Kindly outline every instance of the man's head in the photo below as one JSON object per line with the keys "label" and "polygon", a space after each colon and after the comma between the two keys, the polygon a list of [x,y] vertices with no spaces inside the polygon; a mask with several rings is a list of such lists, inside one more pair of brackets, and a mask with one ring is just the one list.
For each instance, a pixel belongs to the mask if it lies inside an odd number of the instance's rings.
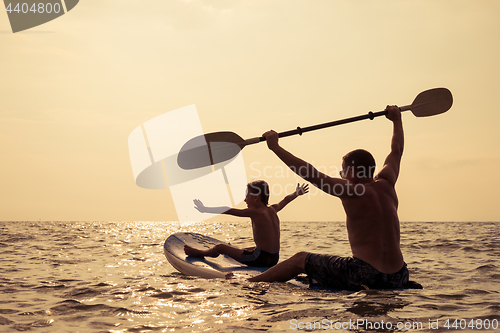
{"label": "man's head", "polygon": [[[262,180],[257,180],[255,181],[251,181],[253,182],[247,184],[247,197],[248,199],[248,195],[250,195],[258,197],[263,204],[267,206],[268,205],[269,197],[269,188],[268,183]],[[246,201],[248,203],[247,199],[245,199],[245,203]]]}
{"label": "man's head", "polygon": [[357,149],[346,154],[343,158],[342,169],[342,178],[361,179],[369,179],[373,178],[374,173],[375,169],[375,161],[372,155],[368,151],[361,149]]}

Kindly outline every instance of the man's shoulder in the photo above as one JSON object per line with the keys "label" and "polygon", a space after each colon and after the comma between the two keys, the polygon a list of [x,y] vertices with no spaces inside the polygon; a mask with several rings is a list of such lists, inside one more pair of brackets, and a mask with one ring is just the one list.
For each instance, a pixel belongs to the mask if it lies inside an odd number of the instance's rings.
{"label": "man's shoulder", "polygon": [[372,187],[376,190],[388,188],[393,188],[396,186],[392,182],[387,179],[382,177],[378,177],[378,174],[374,179],[374,180],[373,184],[376,186]]}
{"label": "man's shoulder", "polygon": [[372,181],[366,182],[362,182],[348,183],[347,190],[342,197],[341,195],[339,199],[352,201],[353,200],[357,201],[359,199],[363,200],[372,196],[375,196],[379,193],[385,192],[388,188],[393,187],[386,179],[377,178],[376,180],[375,177]]}
{"label": "man's shoulder", "polygon": [[393,198],[397,198],[397,196],[394,184],[392,184],[389,180],[382,178],[378,178],[371,183],[371,185],[366,187],[366,193],[373,196],[378,198],[380,200],[385,200],[383,199],[388,197],[386,196]]}

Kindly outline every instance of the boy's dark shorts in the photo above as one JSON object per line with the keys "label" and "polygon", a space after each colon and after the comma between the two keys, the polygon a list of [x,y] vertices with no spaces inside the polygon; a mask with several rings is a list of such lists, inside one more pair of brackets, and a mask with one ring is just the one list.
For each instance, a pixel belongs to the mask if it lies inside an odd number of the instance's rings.
{"label": "boy's dark shorts", "polygon": [[242,253],[240,262],[248,266],[261,267],[269,267],[273,266],[277,264],[279,260],[279,253],[273,254],[257,248],[253,250],[243,250],[243,255]]}
{"label": "boy's dark shorts", "polygon": [[358,291],[365,289],[402,289],[408,285],[409,277],[409,273],[405,262],[400,271],[390,274],[382,273],[367,263],[359,259],[351,257],[342,257],[309,253],[306,258],[305,263],[305,269],[312,285],[316,285],[344,290]]}

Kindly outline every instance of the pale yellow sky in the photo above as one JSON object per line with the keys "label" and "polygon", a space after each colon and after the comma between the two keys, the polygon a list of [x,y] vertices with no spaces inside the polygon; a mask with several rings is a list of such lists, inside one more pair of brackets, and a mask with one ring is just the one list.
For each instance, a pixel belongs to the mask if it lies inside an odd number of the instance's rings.
{"label": "pale yellow sky", "polygon": [[[245,138],[255,137],[272,128],[281,131],[385,109],[386,104],[409,105],[420,91],[436,87],[448,87],[454,95],[454,106],[446,114],[421,119],[404,113],[406,144],[398,186],[401,221],[500,221],[499,172],[500,114],[496,99],[500,85],[499,1],[448,0],[390,1],[165,1],[102,0],[81,2],[68,14],[31,30],[12,34],[6,12],[0,11],[0,102],[1,205],[0,220],[177,220],[169,190],[144,190],[134,184],[126,140],[132,130],[153,117],[195,103],[205,132],[232,131]],[[391,123],[381,118],[285,138],[281,144],[297,156],[325,167],[339,166],[342,155],[355,148],[369,149],[380,165],[389,151]],[[279,214],[282,220],[343,220],[345,216],[338,199],[317,193],[309,198],[299,198]],[[258,177],[283,186],[297,181],[294,177],[263,177],[259,172],[280,170],[284,166],[263,143],[243,149],[248,180]],[[282,199],[276,195],[271,202]]]}

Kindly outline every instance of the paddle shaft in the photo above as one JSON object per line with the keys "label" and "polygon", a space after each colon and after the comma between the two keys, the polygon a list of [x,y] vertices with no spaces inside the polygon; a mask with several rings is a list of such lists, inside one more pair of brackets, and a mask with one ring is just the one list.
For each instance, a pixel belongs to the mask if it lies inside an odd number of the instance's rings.
{"label": "paddle shaft", "polygon": [[[278,133],[279,138],[295,135],[297,134],[302,135],[302,133],[344,124],[358,121],[366,119],[370,119],[372,120],[376,117],[382,116],[387,114],[389,112],[386,110],[373,113],[371,111],[367,114],[358,116],[320,124],[306,127],[303,128],[299,127],[296,129]],[[266,140],[264,136],[245,140],[245,145],[255,144]],[[400,111],[406,111],[411,109],[412,105],[400,107]]]}
{"label": "paddle shaft", "polygon": [[[196,137],[190,140],[182,147],[177,159],[178,164],[182,169],[189,170],[217,164],[231,159],[238,155],[241,150],[247,145],[258,143],[266,140],[266,137],[257,137],[245,140],[234,132],[216,132],[203,135],[203,139],[207,144],[200,147],[201,137]],[[453,103],[453,98],[451,92],[445,88],[434,88],[422,92],[418,94],[411,105],[400,107],[401,111],[411,110],[416,117],[425,117],[432,116],[443,113],[450,109]],[[380,116],[387,115],[388,112],[386,110],[373,113],[370,112],[364,115],[344,119],[311,126],[303,128],[298,127],[294,130],[278,133],[278,137],[285,137],[329,127],[358,121],[366,119],[373,119]],[[209,155],[211,158],[204,158]]]}

